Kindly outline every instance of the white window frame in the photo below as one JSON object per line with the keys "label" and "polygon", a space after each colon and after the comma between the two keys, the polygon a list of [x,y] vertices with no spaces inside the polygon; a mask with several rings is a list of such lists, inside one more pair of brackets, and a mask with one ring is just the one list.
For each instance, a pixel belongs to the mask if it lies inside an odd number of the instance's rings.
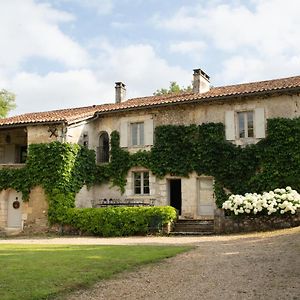
{"label": "white window frame", "polygon": [[[135,123],[130,123],[130,145],[133,146],[144,146],[145,144],[145,134],[144,129],[145,131],[145,126],[144,122],[133,122]],[[133,131],[133,127],[136,126],[137,126],[136,137],[136,143],[132,142],[134,141]]]}
{"label": "white window frame", "polygon": [[[245,111],[238,111],[236,114],[236,121],[237,127],[236,125],[237,131],[237,138],[240,139],[244,139],[255,138],[255,118],[255,112],[252,110],[249,110]],[[240,135],[240,116],[243,116],[244,131],[244,135],[242,138]],[[250,112],[252,115],[252,136],[249,136],[249,116]]]}
{"label": "white window frame", "polygon": [[[134,195],[150,195],[150,175],[149,171],[134,171],[133,174],[133,189]],[[139,174],[140,176],[140,193],[136,193],[136,174]],[[148,186],[146,185],[145,187],[145,173],[148,174]],[[149,192],[147,193],[145,193],[145,188],[148,187]]]}

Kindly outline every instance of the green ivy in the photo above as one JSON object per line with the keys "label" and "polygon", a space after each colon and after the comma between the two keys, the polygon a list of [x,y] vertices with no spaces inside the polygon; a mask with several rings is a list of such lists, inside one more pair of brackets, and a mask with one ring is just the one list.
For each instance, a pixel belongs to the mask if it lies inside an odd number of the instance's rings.
{"label": "green ivy", "polygon": [[90,186],[95,183],[96,168],[94,151],[85,148],[75,144],[53,142],[48,144],[33,144],[29,146],[29,153],[25,168],[20,169],[0,169],[0,190],[11,188],[21,192],[25,201],[28,200],[30,191],[34,187],[40,185],[45,190],[49,203],[49,222],[58,222],[61,214],[67,207],[74,207],[75,196],[84,185]]}
{"label": "green ivy", "polygon": [[25,168],[19,169],[0,169],[0,190],[12,188],[22,192],[24,200],[28,200],[30,191],[34,186],[41,185],[44,189],[49,199],[49,220],[53,223],[63,221],[66,209],[74,207],[75,196],[83,185],[91,186],[108,182],[115,186],[119,187],[122,193],[125,191],[126,177],[131,167],[142,166],[148,168],[155,175],[161,178],[168,174],[186,177],[194,171],[199,175],[207,175],[215,177],[215,192],[217,199],[217,205],[221,206],[226,199],[224,188],[235,194],[243,194],[247,192],[261,192],[271,190],[280,187],[290,186],[294,189],[300,191],[300,118],[290,119],[277,118],[268,120],[268,136],[257,144],[244,147],[236,146],[225,139],[224,125],[220,123],[209,123],[200,125],[180,126],[173,125],[159,126],[155,128],[155,143],[151,151],[141,151],[131,154],[119,146],[120,138],[117,130],[111,133],[111,156],[110,163],[96,166],[95,157],[95,152],[78,145],[55,142],[48,144],[35,144],[29,146],[29,153]]}

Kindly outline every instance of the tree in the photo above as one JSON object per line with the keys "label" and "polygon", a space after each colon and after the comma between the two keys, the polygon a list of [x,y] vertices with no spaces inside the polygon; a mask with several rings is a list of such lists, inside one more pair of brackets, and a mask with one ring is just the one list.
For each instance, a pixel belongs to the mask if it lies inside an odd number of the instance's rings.
{"label": "tree", "polygon": [[173,81],[169,83],[171,84],[170,85],[168,89],[163,88],[156,90],[157,91],[152,94],[156,96],[157,96],[169,94],[175,93],[186,92],[190,92],[192,91],[192,87],[190,86],[185,87],[181,87],[176,83],[178,82]]}
{"label": "tree", "polygon": [[8,112],[15,108],[16,108],[15,99],[15,94],[12,93],[4,89],[0,90],[0,118],[3,118],[7,116]]}

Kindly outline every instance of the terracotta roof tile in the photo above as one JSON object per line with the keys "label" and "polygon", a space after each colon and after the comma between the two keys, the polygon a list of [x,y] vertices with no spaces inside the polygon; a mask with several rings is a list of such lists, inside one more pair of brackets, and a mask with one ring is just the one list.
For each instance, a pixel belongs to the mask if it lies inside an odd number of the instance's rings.
{"label": "terracotta roof tile", "polygon": [[271,80],[226,86],[224,86],[211,88],[208,92],[200,94],[190,92],[188,93],[170,94],[159,96],[154,96],[134,98],[118,104],[107,104],[76,108],[58,110],[36,113],[29,113],[4,119],[0,119],[0,126],[6,126],[11,125],[36,123],[57,122],[62,122],[71,123],[93,117],[96,112],[103,113],[130,109],[143,108],[159,105],[165,105],[174,103],[185,103],[197,101],[202,102],[212,101],[220,99],[229,99],[233,96],[244,96],[258,93],[262,95],[269,93],[267,92],[282,91],[293,89],[298,93],[300,92],[300,76]]}
{"label": "terracotta roof tile", "polygon": [[96,105],[92,106],[75,108],[56,110],[43,112],[29,113],[24,114],[6,118],[0,120],[0,126],[18,124],[38,123],[57,122],[63,122],[70,123],[81,120],[87,119],[93,117],[94,115],[101,107],[107,105]]}

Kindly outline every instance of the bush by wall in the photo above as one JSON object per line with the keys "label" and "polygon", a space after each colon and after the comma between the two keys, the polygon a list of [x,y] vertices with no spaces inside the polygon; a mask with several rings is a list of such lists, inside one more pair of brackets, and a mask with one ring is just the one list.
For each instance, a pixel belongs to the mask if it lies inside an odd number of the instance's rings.
{"label": "bush by wall", "polygon": [[85,208],[81,209],[77,208],[70,208],[66,210],[66,215],[60,220],[60,224],[69,225],[79,231],[90,234],[101,236],[124,236],[140,234],[144,235],[150,232],[160,232],[164,226],[171,222],[172,223],[176,218],[176,211],[173,207],[167,206],[165,207],[120,207],[98,208]]}

